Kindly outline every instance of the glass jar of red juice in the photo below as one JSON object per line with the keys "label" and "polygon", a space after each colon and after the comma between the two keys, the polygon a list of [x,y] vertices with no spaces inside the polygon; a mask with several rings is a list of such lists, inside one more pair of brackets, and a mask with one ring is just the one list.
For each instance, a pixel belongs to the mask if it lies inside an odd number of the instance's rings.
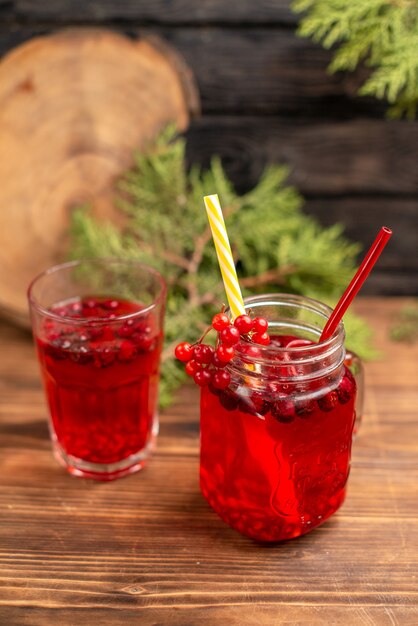
{"label": "glass jar of red juice", "polygon": [[235,358],[226,366],[231,376],[231,383],[226,390],[218,390],[209,385],[201,390],[201,445],[200,482],[202,493],[212,507],[225,522],[243,534],[260,541],[282,541],[303,535],[321,524],[340,508],[345,499],[355,418],[356,381],[345,363],[344,329],[341,323],[330,339],[318,344],[319,337],[331,310],[328,306],[309,298],[287,294],[274,294],[248,298],[244,303],[251,316],[264,316],[269,322],[270,346],[258,346],[242,339],[236,347]]}

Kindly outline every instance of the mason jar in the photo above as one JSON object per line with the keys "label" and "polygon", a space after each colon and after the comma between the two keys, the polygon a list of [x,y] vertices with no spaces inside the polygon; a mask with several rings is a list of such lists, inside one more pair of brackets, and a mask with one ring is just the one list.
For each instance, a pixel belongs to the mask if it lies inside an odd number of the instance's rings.
{"label": "mason jar", "polygon": [[306,297],[288,294],[273,294],[246,298],[245,307],[248,315],[265,317],[269,321],[270,346],[260,346],[243,339],[235,348],[235,358],[226,366],[232,379],[229,387],[222,391],[210,386],[201,389],[201,437],[200,484],[203,495],[222,520],[241,533],[257,540],[273,542],[290,539],[304,534],[323,523],[340,508],[346,496],[355,414],[357,385],[354,377],[345,363],[344,330],[342,323],[328,340],[318,343],[321,332],[331,312],[327,305]]}

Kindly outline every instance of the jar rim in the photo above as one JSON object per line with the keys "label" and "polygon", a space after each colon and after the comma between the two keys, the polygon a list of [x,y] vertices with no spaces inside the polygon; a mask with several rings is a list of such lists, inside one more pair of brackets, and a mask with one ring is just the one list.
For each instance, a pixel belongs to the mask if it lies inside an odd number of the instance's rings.
{"label": "jar rim", "polygon": [[[337,358],[337,353],[344,349],[345,329],[341,321],[333,335],[324,341],[303,346],[285,347],[274,345],[262,346],[254,343],[247,339],[243,340],[243,345],[257,346],[258,356],[248,355],[243,351],[239,351],[236,358],[228,365],[230,369],[241,371],[240,362],[244,360],[251,365],[270,366],[276,364],[281,355],[286,355],[286,366],[301,365],[308,363],[314,364],[330,358]],[[324,318],[324,326],[332,311],[331,307],[315,299],[309,297],[286,293],[274,293],[245,297],[244,302],[246,311],[261,305],[284,306],[289,305],[310,311]],[[301,321],[301,325],[315,333],[314,327]],[[224,311],[229,314],[229,307]],[[340,355],[338,362],[342,361]]]}

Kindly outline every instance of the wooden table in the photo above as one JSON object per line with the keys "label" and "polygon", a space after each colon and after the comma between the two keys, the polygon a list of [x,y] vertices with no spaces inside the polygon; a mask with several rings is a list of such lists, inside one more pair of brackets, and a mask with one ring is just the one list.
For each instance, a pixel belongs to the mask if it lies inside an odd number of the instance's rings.
{"label": "wooden table", "polygon": [[258,545],[231,530],[219,520],[200,495],[198,487],[198,393],[192,385],[182,389],[175,404],[161,416],[161,433],[155,458],[143,472],[108,485],[73,478],[57,465],[51,454],[45,416],[46,411],[33,349],[28,335],[5,324],[0,325],[1,360],[0,465],[0,624],[6,626],[142,624],[205,625],[279,624],[418,625],[417,584],[417,541],[418,537],[417,468],[418,347],[388,342],[388,328],[395,312],[405,303],[401,300],[366,299],[358,302],[357,309],[374,323],[377,344],[385,354],[384,359],[367,365],[366,418],[355,444],[348,500],[340,512],[322,527],[304,537],[281,545]]}

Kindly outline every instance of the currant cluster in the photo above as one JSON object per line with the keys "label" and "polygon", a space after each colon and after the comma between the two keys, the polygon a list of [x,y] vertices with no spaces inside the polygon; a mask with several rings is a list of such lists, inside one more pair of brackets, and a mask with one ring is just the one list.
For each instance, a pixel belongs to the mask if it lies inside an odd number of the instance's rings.
{"label": "currant cluster", "polygon": [[[257,345],[267,346],[271,342],[268,333],[268,321],[262,317],[251,318],[248,314],[240,315],[232,322],[226,313],[220,312],[213,317],[211,327],[197,343],[193,344],[186,342],[179,343],[175,349],[175,357],[185,364],[185,372],[194,379],[195,383],[202,387],[208,385],[217,390],[226,390],[231,383],[231,375],[224,367],[234,358],[236,346],[240,343],[242,339],[250,340],[251,344],[245,343],[246,354],[255,357],[260,354]],[[202,343],[205,336],[212,329],[218,333],[218,343],[216,349],[210,345]]]}

